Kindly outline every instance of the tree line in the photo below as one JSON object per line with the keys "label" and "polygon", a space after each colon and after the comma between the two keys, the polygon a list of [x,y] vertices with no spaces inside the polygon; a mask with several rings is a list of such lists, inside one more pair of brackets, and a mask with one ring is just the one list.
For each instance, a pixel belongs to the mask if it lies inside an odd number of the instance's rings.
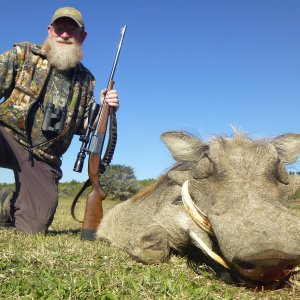
{"label": "tree line", "polygon": [[[119,200],[124,201],[131,197],[143,188],[155,182],[155,179],[138,180],[135,175],[132,167],[124,165],[118,164],[111,164],[107,169],[105,173],[101,176],[100,181],[102,187],[105,191],[107,193],[107,197],[112,200]],[[84,184],[85,183],[74,180],[68,182],[60,182],[58,187],[59,193],[59,198],[74,198]],[[9,187],[14,188],[14,184],[0,183],[0,189],[4,187]],[[82,196],[83,197],[87,196],[90,191],[88,188]]]}
{"label": "tree line", "polygon": [[[135,176],[133,168],[129,166],[117,164],[111,164],[107,169],[105,173],[101,175],[100,182],[101,186],[107,194],[107,197],[112,200],[118,200],[122,201],[127,200],[143,188],[155,182],[155,179],[151,179],[139,180]],[[73,197],[76,195],[83,185],[84,183],[73,180],[72,181],[59,184],[59,196],[64,198]],[[85,197],[90,191],[89,187],[81,197]]]}
{"label": "tree line", "polygon": [[[155,182],[156,180],[152,178],[143,180],[138,180],[135,175],[132,167],[124,165],[118,164],[111,164],[107,169],[105,173],[101,176],[100,181],[102,187],[105,191],[107,193],[107,197],[112,200],[118,200],[123,201],[128,199],[145,187]],[[79,182],[75,180],[68,182],[61,182],[58,187],[59,191],[59,198],[74,198],[84,184],[83,182]],[[0,183],[0,189],[4,187],[9,187],[14,188],[14,184]],[[90,192],[90,188],[88,188],[81,197],[86,197],[89,192]],[[290,171],[289,174],[292,175],[300,175],[300,171],[294,172]],[[300,188],[295,194],[295,198],[300,198]]]}

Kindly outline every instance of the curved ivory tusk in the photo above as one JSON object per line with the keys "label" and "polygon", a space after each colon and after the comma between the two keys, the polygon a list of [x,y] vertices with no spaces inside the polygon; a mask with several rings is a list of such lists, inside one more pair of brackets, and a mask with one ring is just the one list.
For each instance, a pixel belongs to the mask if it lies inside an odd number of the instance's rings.
{"label": "curved ivory tusk", "polygon": [[228,269],[230,269],[230,268],[226,262],[225,263],[224,259],[217,254],[205,244],[199,236],[197,236],[197,234],[191,231],[190,230],[190,235],[191,239],[195,242],[196,246],[197,246],[201,249],[209,256],[215,261],[217,262],[224,267]]}
{"label": "curved ivory tusk", "polygon": [[191,217],[196,223],[199,226],[204,230],[211,235],[213,235],[213,233],[211,225],[208,218],[207,217],[195,204],[191,198],[188,188],[188,180],[187,180],[183,183],[181,192],[182,196],[182,200],[185,208]]}

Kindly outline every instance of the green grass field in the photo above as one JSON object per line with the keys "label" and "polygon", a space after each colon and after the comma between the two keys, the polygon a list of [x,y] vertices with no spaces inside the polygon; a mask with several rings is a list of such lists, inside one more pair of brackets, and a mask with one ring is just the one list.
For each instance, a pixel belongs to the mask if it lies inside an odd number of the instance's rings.
{"label": "green grass field", "polygon": [[[188,266],[187,258],[173,255],[169,262],[155,266],[144,265],[133,261],[121,250],[115,249],[100,241],[80,241],[80,224],[73,220],[70,215],[70,208],[71,200],[64,199],[60,201],[54,222],[48,235],[25,235],[12,229],[0,229],[1,252],[0,259],[0,299],[156,299],[252,299],[300,299],[300,274],[295,274],[282,290],[267,292],[254,292],[246,288],[227,284],[217,277],[212,270],[205,266],[200,266],[197,273]],[[80,202],[77,207],[78,215],[81,219],[84,203]],[[117,202],[105,200],[105,210]]]}

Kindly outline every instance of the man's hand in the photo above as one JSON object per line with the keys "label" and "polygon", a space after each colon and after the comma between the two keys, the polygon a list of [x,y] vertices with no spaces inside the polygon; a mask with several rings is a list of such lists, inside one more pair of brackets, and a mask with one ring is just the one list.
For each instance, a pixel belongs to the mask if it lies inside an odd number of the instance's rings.
{"label": "man's hand", "polygon": [[119,107],[119,102],[118,95],[116,90],[112,90],[108,91],[107,87],[106,89],[101,90],[100,101],[102,103],[105,97],[105,99],[106,103],[110,106],[115,108],[116,112]]}
{"label": "man's hand", "polygon": [[[110,90],[109,92],[107,88],[101,90],[100,101],[101,105],[105,97],[105,99],[106,103],[110,106],[115,108],[116,112],[118,110],[119,106],[119,102],[118,95],[116,90]],[[84,136],[86,129],[87,131],[88,123],[88,118],[86,117],[84,121],[84,126],[80,131]],[[94,123],[94,127],[97,123],[97,117]]]}

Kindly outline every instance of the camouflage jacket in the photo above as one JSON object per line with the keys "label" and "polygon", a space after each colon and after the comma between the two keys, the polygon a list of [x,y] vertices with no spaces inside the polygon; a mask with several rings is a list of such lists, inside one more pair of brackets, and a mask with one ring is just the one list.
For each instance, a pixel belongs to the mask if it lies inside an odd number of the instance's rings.
{"label": "camouflage jacket", "polygon": [[[4,101],[0,105],[0,124],[4,125],[12,134],[15,139],[37,157],[55,166],[60,166],[62,154],[68,149],[74,134],[79,133],[82,129],[84,119],[87,115],[87,108],[92,100],[94,102],[93,92],[95,80],[92,74],[80,63],[73,70],[67,91],[66,109],[66,118],[63,130],[60,134],[53,136],[41,139],[41,128],[36,128],[27,120],[35,120],[37,111],[35,107],[45,99],[47,91],[46,87],[51,79],[53,71],[48,62],[44,53],[41,45],[37,45],[26,42],[15,44],[14,48],[0,55],[0,99],[4,97]],[[62,89],[65,82],[63,81],[59,83]],[[52,95],[47,95],[50,100]]]}

